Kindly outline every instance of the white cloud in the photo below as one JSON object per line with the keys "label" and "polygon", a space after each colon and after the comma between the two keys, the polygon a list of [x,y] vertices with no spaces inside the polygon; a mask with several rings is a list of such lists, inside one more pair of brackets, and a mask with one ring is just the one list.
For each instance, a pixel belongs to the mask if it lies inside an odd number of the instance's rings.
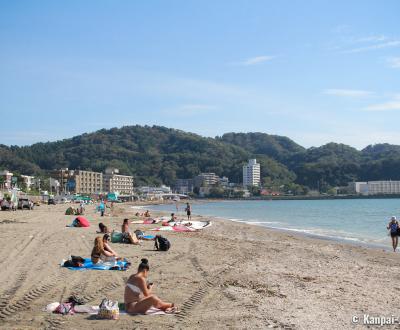
{"label": "white cloud", "polygon": [[398,100],[392,100],[390,101],[377,104],[370,105],[363,109],[366,111],[387,111],[400,110],[400,99]]}
{"label": "white cloud", "polygon": [[349,30],[345,30],[339,29],[336,33],[335,39],[328,48],[332,50],[336,50],[343,54],[347,54],[364,52],[377,50],[382,49],[400,47],[400,38],[390,36],[382,34],[372,34],[364,36],[356,36],[351,34]]}
{"label": "white cloud", "polygon": [[275,56],[271,56],[263,55],[264,56],[259,56],[248,58],[244,60],[237,62],[232,62],[231,64],[235,65],[248,66],[260,64],[265,62],[270,61],[275,58]]}
{"label": "white cloud", "polygon": [[342,53],[348,54],[352,53],[356,53],[374,50],[382,49],[386,48],[399,47],[400,45],[400,40],[393,40],[389,41],[383,42],[372,44],[373,45],[368,45],[361,47],[351,49],[343,50]]}
{"label": "white cloud", "polygon": [[400,57],[390,57],[386,59],[387,62],[390,67],[395,68],[400,68]]}
{"label": "white cloud", "polygon": [[363,90],[343,89],[325,89],[323,92],[324,94],[337,96],[344,97],[353,97],[357,98],[364,97],[372,96],[374,93],[369,91]]}

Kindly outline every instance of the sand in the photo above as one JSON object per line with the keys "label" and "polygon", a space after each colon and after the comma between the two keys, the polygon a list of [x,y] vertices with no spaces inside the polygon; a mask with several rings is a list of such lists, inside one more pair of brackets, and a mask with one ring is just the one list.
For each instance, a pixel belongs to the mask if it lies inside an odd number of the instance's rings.
{"label": "sand", "polygon": [[[2,248],[0,263],[0,329],[157,329],[166,328],[215,329],[219,328],[246,329],[280,328],[289,329],[348,329],[354,327],[351,317],[365,314],[385,316],[400,315],[398,302],[400,276],[399,255],[392,252],[293,235],[259,227],[216,219],[210,228],[196,233],[163,233],[173,243],[169,252],[157,252],[153,250],[153,242],[145,242],[140,246],[117,244],[112,245],[117,252],[131,261],[133,266],[127,272],[115,271],[71,271],[59,266],[60,261],[72,254],[86,257],[90,254],[98,223],[103,222],[112,228],[119,229],[123,218],[134,214],[127,204],[116,206],[112,216],[101,218],[94,210],[94,206],[88,207],[86,216],[93,223],[91,228],[65,228],[75,217],[63,215],[68,205],[41,206],[32,211],[0,212],[0,236]],[[150,260],[150,280],[155,283],[153,292],[164,300],[175,302],[182,310],[177,316],[136,316],[122,315],[118,321],[100,320],[85,314],[64,316],[42,312],[43,307],[52,302],[62,300],[74,293],[84,297],[91,305],[98,305],[103,297],[123,301],[124,284],[128,276],[135,272],[138,262],[143,256]],[[132,229],[149,229],[149,225],[131,225]]]}

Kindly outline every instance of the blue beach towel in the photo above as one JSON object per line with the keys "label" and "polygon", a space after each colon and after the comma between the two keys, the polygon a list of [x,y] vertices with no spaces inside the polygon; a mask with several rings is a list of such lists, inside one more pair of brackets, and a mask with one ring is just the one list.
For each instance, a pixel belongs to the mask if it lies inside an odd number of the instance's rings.
{"label": "blue beach towel", "polygon": [[[105,262],[107,263],[101,263],[93,264],[90,258],[84,258],[84,263],[82,267],[65,267],[71,270],[84,270],[89,269],[96,270],[127,270],[127,269],[130,264],[130,263],[124,260],[125,261],[117,261],[116,265],[114,264],[116,263],[111,263]],[[116,266],[118,266],[118,269],[116,269],[115,265]]]}

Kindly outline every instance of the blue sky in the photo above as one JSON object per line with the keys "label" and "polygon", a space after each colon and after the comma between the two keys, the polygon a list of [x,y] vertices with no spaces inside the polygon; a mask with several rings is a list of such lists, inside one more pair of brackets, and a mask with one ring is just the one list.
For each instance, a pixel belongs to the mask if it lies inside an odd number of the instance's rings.
{"label": "blue sky", "polygon": [[14,1],[0,0],[0,113],[2,120],[0,143],[24,145],[40,141],[51,141],[101,129],[135,124],[160,125],[186,130],[206,136],[217,136],[229,131],[242,132],[256,131],[288,136],[305,147],[318,146],[332,141],[344,143],[360,148],[370,144],[386,142],[400,145],[400,44],[399,1],[162,1]]}

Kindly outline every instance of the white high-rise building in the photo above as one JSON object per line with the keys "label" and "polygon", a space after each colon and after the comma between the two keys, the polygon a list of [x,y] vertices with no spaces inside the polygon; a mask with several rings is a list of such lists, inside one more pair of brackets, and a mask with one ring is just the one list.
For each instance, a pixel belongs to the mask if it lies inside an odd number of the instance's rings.
{"label": "white high-rise building", "polygon": [[244,187],[251,186],[258,186],[260,183],[260,164],[256,162],[256,159],[249,159],[248,164],[243,166],[243,185]]}

